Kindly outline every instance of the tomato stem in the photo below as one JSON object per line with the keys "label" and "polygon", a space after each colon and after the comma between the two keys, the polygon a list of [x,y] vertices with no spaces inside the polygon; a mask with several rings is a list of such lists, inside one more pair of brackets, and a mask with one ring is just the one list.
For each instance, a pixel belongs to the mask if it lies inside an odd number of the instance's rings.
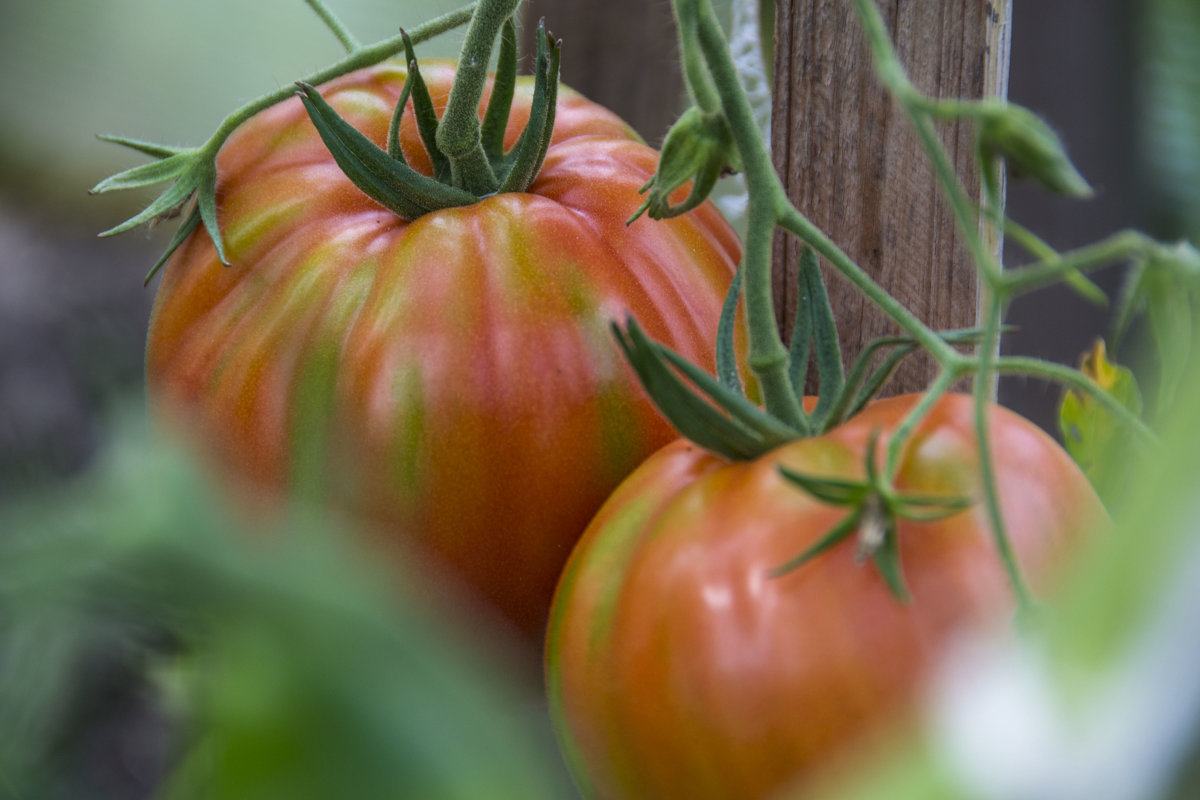
{"label": "tomato stem", "polygon": [[478,196],[494,193],[500,185],[484,149],[478,110],[487,80],[492,50],[501,28],[511,19],[521,0],[481,0],[472,16],[461,51],[453,84],[447,106],[437,130],[437,147],[450,161],[453,184]]}
{"label": "tomato stem", "polygon": [[348,53],[353,53],[361,48],[361,44],[341,21],[326,5],[322,0],[305,0],[344,47]]}

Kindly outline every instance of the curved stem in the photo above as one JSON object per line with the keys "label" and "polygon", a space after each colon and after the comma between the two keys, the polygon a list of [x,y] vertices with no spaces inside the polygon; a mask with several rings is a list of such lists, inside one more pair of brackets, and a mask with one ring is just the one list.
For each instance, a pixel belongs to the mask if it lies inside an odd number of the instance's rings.
{"label": "curved stem", "polygon": [[1098,242],[1060,255],[1056,254],[1029,265],[1008,270],[1002,278],[998,288],[1010,297],[1050,285],[1076,271],[1087,271],[1102,267],[1133,256],[1148,255],[1159,249],[1161,245],[1149,237],[1137,231],[1127,230],[1112,235]]}
{"label": "curved stem", "polygon": [[994,542],[1016,596],[1019,614],[1031,610],[1032,602],[1008,535],[1000,503],[990,436],[989,413],[994,394],[993,374],[1002,309],[1001,301],[991,291],[983,303],[983,338],[978,344],[975,364],[977,369],[974,384],[974,412],[981,483]]}
{"label": "curved stem", "polygon": [[[992,365],[998,374],[1016,374],[1054,382],[1066,387],[1089,395],[1133,432],[1144,446],[1157,445],[1158,438],[1148,425],[1091,378],[1071,367],[1030,357],[1014,356],[1003,356],[996,359]],[[974,362],[969,362],[969,366],[974,367]]]}
{"label": "curved stem", "polygon": [[348,53],[353,53],[361,47],[361,43],[353,35],[325,4],[322,0],[304,0],[309,5],[341,43]]}
{"label": "curved stem", "polygon": [[934,382],[922,395],[921,399],[905,416],[889,437],[884,474],[885,484],[890,485],[894,480],[901,456],[913,432],[939,399],[950,389],[954,382],[960,378],[965,369],[965,359],[959,358],[959,364],[952,368],[943,368]]}
{"label": "curved stem", "polygon": [[953,366],[961,357],[949,344],[879,285],[857,264],[816,226],[784,199],[780,211],[780,225],[811,246],[836,269],[856,286],[861,293],[916,341],[943,367]]}
{"label": "curved stem", "polygon": [[[332,65],[301,79],[303,83],[318,85],[349,73],[381,62],[404,51],[404,36],[397,35],[372,45],[357,48],[346,57]],[[221,146],[243,122],[263,110],[295,96],[295,84],[289,84],[242,106],[229,115],[199,150],[214,158]],[[460,26],[469,21],[476,5],[471,4],[422,24],[408,31],[411,41],[417,44]]]}
{"label": "curved stem", "polygon": [[749,339],[748,363],[759,382],[766,410],[794,429],[804,429],[806,416],[789,374],[789,352],[782,342],[775,321],[772,291],[771,260],[771,245],[775,224],[775,218],[772,206],[751,194],[746,238],[743,254],[742,274]]}
{"label": "curved stem", "polygon": [[677,0],[673,5],[679,39],[682,70],[689,95],[694,104],[706,113],[720,112],[722,103],[721,98],[714,84],[698,40],[698,13],[697,0]]}
{"label": "curved stem", "polygon": [[448,102],[437,132],[437,146],[450,161],[453,183],[479,197],[495,192],[499,184],[485,153],[478,110],[488,76],[488,68],[495,40],[505,22],[513,17],[520,0],[481,0],[468,28],[460,55],[455,78]]}

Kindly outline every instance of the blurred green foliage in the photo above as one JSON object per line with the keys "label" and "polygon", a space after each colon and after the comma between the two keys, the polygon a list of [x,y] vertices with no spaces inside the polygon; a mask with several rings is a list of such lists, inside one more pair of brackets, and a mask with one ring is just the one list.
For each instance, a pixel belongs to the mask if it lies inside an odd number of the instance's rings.
{"label": "blurred green foliage", "polygon": [[[102,662],[118,660],[171,722],[156,734],[170,740],[157,767],[161,798],[218,800],[393,799],[531,800],[571,795],[556,765],[536,688],[513,683],[516,661],[496,634],[469,633],[456,600],[430,586],[416,563],[405,578],[381,574],[347,531],[322,515],[297,509],[281,525],[251,530],[211,493],[207,478],[181,453],[152,443],[139,412],[125,423],[94,470],[74,485],[0,511],[0,796],[24,798],[101,798],[78,755],[100,731],[88,732],[88,679]],[[137,735],[128,725],[114,735]]]}

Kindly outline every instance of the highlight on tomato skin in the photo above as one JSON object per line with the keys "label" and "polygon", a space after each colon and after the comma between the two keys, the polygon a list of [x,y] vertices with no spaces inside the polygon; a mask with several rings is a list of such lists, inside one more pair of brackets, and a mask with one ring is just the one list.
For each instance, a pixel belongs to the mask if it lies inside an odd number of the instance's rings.
{"label": "highlight on tomato skin", "polygon": [[[675,221],[626,223],[656,165],[656,154],[615,114],[562,87],[552,139],[541,172],[527,192],[503,194],[405,221],[368,198],[337,167],[297,98],[273,107],[247,122],[228,140],[218,159],[219,216],[231,266],[224,266],[202,228],[177,249],[162,276],[149,331],[146,362],[150,401],[156,416],[195,442],[244,494],[261,496],[301,488],[369,523],[385,552],[392,537],[401,536],[451,571],[534,638],[540,638],[558,574],[578,535],[618,481],[674,435],[639,387],[608,331],[612,322],[634,313],[654,335],[700,364],[713,364],[716,323],[741,251],[736,235],[710,203]],[[386,62],[317,87],[325,100],[354,127],[381,144],[407,74],[403,66]],[[420,65],[435,108],[442,113],[456,72],[452,61]],[[410,112],[399,127],[399,143],[414,170],[432,169]],[[530,113],[532,83],[519,79],[504,142],[511,147]]]}
{"label": "highlight on tomato skin", "polygon": [[[897,521],[897,540],[910,598],[902,603],[863,558],[853,537],[778,578],[770,573],[810,546],[849,512],[815,499],[781,477],[780,466],[829,477],[862,478],[865,445],[892,429],[919,398],[907,396],[877,401],[829,434],[786,444],[753,461],[732,462],[680,439],[653,456],[621,485],[596,517],[571,557],[556,595],[546,650],[548,690],[561,747],[585,796],[599,798],[760,798],[813,775],[904,724],[945,643],[962,631],[1011,626],[1017,604],[980,504],[936,522]],[[991,407],[990,420],[1001,505],[1018,560],[1038,599],[1047,600],[1081,539],[1108,521],[1093,488],[1064,451],[1035,425],[1000,407]],[[896,477],[897,489],[948,495],[978,493],[978,457],[970,397],[952,394],[941,398],[913,436]]]}

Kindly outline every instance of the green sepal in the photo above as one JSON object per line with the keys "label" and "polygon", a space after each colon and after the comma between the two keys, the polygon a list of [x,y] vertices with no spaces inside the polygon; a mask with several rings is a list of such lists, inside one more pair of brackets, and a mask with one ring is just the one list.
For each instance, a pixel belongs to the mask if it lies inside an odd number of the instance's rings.
{"label": "green sepal", "polygon": [[712,401],[734,419],[754,431],[760,438],[763,451],[796,439],[800,434],[773,416],[759,409],[742,395],[731,390],[721,382],[676,352],[658,343],[651,343],[658,355],[681,373]]}
{"label": "green sepal", "polygon": [[[802,251],[800,261],[801,279],[805,282],[807,295],[813,307],[812,334],[819,377],[818,402],[811,416],[817,428],[822,429],[822,420],[827,417],[845,383],[845,375],[835,318],[820,270],[817,256],[814,250],[806,246]],[[803,391],[802,385],[796,391]]]}
{"label": "green sepal", "polygon": [[143,286],[147,286],[156,274],[168,260],[175,251],[201,223],[201,215],[198,207],[193,207],[176,231],[165,250],[151,267],[144,279]]}
{"label": "green sepal", "polygon": [[511,110],[511,106],[515,91],[518,60],[516,29],[511,17],[504,24],[501,31],[500,48],[492,90],[481,126],[481,142],[486,156],[493,165],[498,164],[504,155],[504,137]]}
{"label": "green sepal", "polygon": [[904,575],[900,559],[898,539],[894,517],[885,510],[881,510],[882,518],[880,522],[883,526],[882,543],[870,553],[873,565],[884,581],[895,599],[904,605],[912,601]]}
{"label": "green sepal", "polygon": [[382,205],[406,219],[413,219],[435,209],[471,205],[478,199],[469,193],[420,174],[407,165],[395,159],[339,116],[311,85],[299,83],[299,95],[315,127],[337,163],[358,188]]}
{"label": "green sepal", "polygon": [[[846,418],[852,417],[862,411],[869,402],[874,399],[894,374],[904,359],[916,351],[917,347],[915,343],[905,343],[886,356],[883,362],[873,370],[858,390],[846,411]],[[848,392],[844,393],[849,396]]]}
{"label": "green sepal", "polygon": [[658,351],[633,319],[629,319],[625,331],[614,322],[612,329],[622,350],[650,398],[680,435],[708,450],[732,460],[751,460],[770,448],[755,431],[724,414],[713,405],[695,394],[663,360]]}
{"label": "green sepal", "polygon": [[831,529],[819,540],[799,555],[781,565],[770,570],[768,574],[770,578],[778,578],[797,569],[844,540],[855,530],[862,515],[862,506],[856,506],[836,525]]}
{"label": "green sepal", "polygon": [[813,331],[813,305],[805,279],[802,274],[798,281],[798,291],[796,313],[793,322],[788,356],[789,360],[788,370],[789,380],[798,395],[803,396],[807,380]]}
{"label": "green sepal", "polygon": [[411,40],[406,32],[401,29],[401,34],[404,44],[409,78],[413,82],[412,97],[414,113],[420,136],[431,160],[434,180],[444,184],[450,179],[451,171],[450,162],[437,146],[436,137],[439,122],[428,88],[421,75]]}
{"label": "green sepal", "polygon": [[856,505],[871,493],[872,487],[870,483],[846,479],[830,478],[823,478],[804,474],[786,467],[780,467],[779,471],[783,477],[820,501],[832,505]]}
{"label": "green sepal", "polygon": [[738,368],[735,345],[735,327],[737,310],[740,301],[742,285],[742,267],[740,263],[736,270],[724,300],[718,323],[715,354],[717,375],[720,382],[730,390],[744,397],[744,389],[742,385]]}
{"label": "green sepal", "polygon": [[159,144],[120,136],[104,134],[98,134],[96,138],[102,141],[120,145],[159,159],[165,159],[171,156],[185,152],[188,148],[183,148]]}
{"label": "green sepal", "polygon": [[404,113],[412,91],[413,83],[413,73],[410,69],[407,75],[389,125],[386,150],[389,156],[404,164],[409,164],[404,154],[400,139],[400,131]]}
{"label": "green sepal", "polygon": [[555,40],[545,30],[544,25],[538,25],[538,50],[533,98],[528,122],[512,151],[503,160],[504,176],[498,189],[501,193],[526,191],[538,174],[548,151],[554,127],[561,53],[561,40]]}
{"label": "green sepal", "polygon": [[940,521],[960,513],[974,505],[974,501],[967,497],[908,494],[900,494],[892,497],[891,506],[895,514],[904,519],[924,523]]}
{"label": "green sepal", "polygon": [[[120,172],[100,182],[90,190],[90,194],[100,194],[112,191],[117,191],[154,185],[178,178],[188,173],[195,166],[196,156],[194,151],[183,151],[170,154],[158,161],[140,165]],[[149,219],[155,218],[160,212],[149,215]]]}

